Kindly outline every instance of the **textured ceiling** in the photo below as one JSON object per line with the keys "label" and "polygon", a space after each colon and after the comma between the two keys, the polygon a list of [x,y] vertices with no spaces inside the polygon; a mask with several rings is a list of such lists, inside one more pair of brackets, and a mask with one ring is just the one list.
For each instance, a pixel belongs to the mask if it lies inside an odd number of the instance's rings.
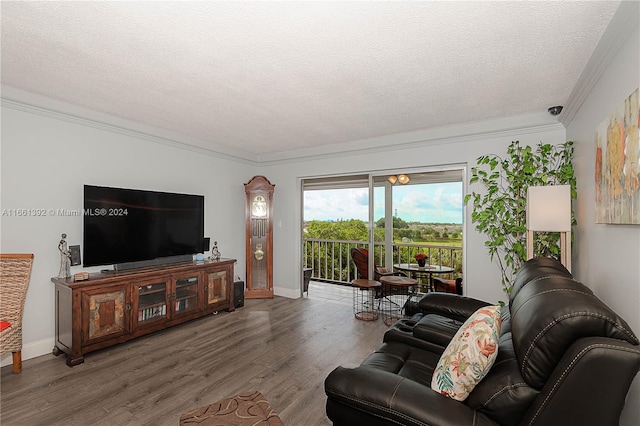
{"label": "textured ceiling", "polygon": [[181,134],[217,146],[227,146],[257,156],[473,121],[546,111],[547,107],[565,103],[620,2],[235,2],[1,2],[2,81],[4,85]]}

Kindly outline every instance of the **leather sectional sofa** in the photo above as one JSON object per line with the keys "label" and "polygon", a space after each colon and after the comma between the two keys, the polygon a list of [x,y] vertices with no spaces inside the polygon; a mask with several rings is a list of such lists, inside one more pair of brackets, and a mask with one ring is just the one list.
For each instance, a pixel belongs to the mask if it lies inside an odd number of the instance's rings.
{"label": "leather sectional sofa", "polygon": [[418,303],[420,313],[409,319],[400,320],[385,333],[382,345],[357,367],[338,367],[325,379],[326,412],[333,424],[338,426],[415,425],[617,425],[630,385],[640,368],[640,343],[625,321],[596,297],[590,289],[573,279],[570,273],[557,261],[545,258],[529,260],[519,271],[507,306],[503,307],[497,357],[492,367],[464,401],[458,401],[435,391],[431,387],[433,373],[443,351],[465,320],[478,309],[489,303],[448,293],[429,293]]}

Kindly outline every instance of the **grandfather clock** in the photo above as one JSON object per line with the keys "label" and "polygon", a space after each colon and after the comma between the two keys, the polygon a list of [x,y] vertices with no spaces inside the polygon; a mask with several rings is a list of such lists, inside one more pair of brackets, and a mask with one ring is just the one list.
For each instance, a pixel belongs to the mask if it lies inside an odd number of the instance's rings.
{"label": "grandfather clock", "polygon": [[268,179],[263,176],[255,176],[245,185],[246,201],[245,213],[246,219],[246,283],[245,298],[273,298],[273,218],[272,201],[275,185],[271,184]]}

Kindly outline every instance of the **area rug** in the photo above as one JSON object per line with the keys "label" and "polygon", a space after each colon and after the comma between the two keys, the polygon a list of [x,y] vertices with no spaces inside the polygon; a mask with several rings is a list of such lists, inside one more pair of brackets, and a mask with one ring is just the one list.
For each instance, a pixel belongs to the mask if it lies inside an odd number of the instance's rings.
{"label": "area rug", "polygon": [[213,426],[284,426],[283,422],[273,410],[268,402],[260,392],[255,391],[238,394],[234,396],[194,410],[183,414],[180,418],[180,426],[192,425]]}

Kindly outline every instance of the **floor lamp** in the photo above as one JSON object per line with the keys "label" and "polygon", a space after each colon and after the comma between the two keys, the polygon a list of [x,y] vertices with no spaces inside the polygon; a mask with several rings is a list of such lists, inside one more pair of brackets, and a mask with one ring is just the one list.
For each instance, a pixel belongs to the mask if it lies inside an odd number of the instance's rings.
{"label": "floor lamp", "polygon": [[561,263],[571,272],[571,190],[570,185],[555,185],[553,186],[532,186],[527,189],[526,217],[527,239],[527,259],[534,257],[534,232],[560,232]]}

